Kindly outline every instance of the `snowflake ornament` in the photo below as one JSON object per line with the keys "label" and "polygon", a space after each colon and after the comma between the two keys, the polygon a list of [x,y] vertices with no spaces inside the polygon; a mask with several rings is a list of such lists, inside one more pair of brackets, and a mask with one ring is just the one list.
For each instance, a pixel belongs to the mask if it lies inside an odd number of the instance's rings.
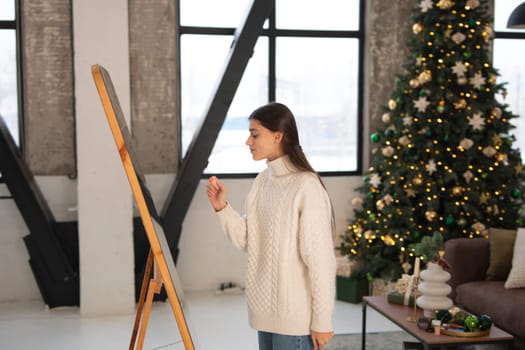
{"label": "snowflake ornament", "polygon": [[456,74],[458,78],[459,77],[463,77],[467,71],[467,68],[465,64],[461,61],[456,61],[453,67],[452,68],[452,72]]}
{"label": "snowflake ornament", "polygon": [[483,77],[481,73],[477,72],[474,76],[470,78],[469,82],[477,89],[481,89],[482,85],[484,85],[486,82],[486,78]]}
{"label": "snowflake ornament", "polygon": [[475,131],[476,130],[482,130],[485,124],[485,121],[483,117],[482,116],[481,112],[478,112],[474,114],[472,118],[469,119],[469,123]]}
{"label": "snowflake ornament", "polygon": [[422,0],[420,4],[419,5],[420,8],[422,13],[426,13],[428,10],[432,9],[433,5],[433,4],[432,0]]}
{"label": "snowflake ornament", "polygon": [[413,100],[414,107],[420,112],[425,112],[427,107],[431,104],[430,103],[427,99],[426,96],[420,96],[418,100]]}
{"label": "snowflake ornament", "polygon": [[369,183],[375,188],[378,188],[381,183],[381,177],[376,173],[375,173],[371,175]]}
{"label": "snowflake ornament", "polygon": [[430,159],[427,165],[426,166],[426,171],[431,175],[435,172],[437,171],[437,167],[435,162],[434,159]]}

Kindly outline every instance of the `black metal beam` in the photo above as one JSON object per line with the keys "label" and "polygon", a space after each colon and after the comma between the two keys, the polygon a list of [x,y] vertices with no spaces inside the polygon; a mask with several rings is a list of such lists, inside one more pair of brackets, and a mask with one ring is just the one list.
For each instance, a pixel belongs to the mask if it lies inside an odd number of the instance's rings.
{"label": "black metal beam", "polygon": [[181,233],[183,221],[198,185],[218,135],[252,53],[257,40],[262,31],[265,20],[270,14],[274,1],[268,0],[253,0],[240,26],[236,29],[233,40],[222,75],[207,109],[202,123],[194,137],[182,162],[181,166],[161,214],[161,219],[173,257],[176,262],[178,254],[178,244]]}
{"label": "black metal beam", "polygon": [[30,264],[45,302],[50,306],[69,305],[78,299],[78,274],[72,267],[57,237],[57,225],[44,197],[24,160],[2,117],[0,115],[0,172],[20,212],[29,231],[29,235],[24,238],[30,257]]}

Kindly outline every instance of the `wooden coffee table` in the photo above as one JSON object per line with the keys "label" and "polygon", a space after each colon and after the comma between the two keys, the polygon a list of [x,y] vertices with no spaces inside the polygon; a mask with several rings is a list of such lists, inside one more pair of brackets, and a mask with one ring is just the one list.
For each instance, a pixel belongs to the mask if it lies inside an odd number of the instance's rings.
{"label": "wooden coffee table", "polygon": [[[369,306],[420,341],[425,350],[432,349],[445,349],[450,345],[465,345],[491,343],[501,343],[505,345],[511,350],[513,341],[513,336],[493,325],[490,329],[490,333],[486,336],[474,337],[458,337],[441,334],[442,335],[435,335],[417,327],[416,323],[408,321],[407,318],[412,317],[414,308],[402,305],[395,304],[387,302],[387,296],[363,296],[362,309],[363,314],[362,323],[362,350],[366,350],[366,311]],[[416,318],[423,317],[423,313],[421,309],[417,308],[416,313]]]}

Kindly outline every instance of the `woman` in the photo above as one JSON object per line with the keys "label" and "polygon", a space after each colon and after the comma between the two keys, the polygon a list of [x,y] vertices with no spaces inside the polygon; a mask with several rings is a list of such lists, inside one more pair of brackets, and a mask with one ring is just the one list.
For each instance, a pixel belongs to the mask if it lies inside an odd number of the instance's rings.
{"label": "woman", "polygon": [[256,177],[246,200],[245,216],[240,215],[227,203],[227,188],[215,177],[210,177],[207,189],[208,199],[215,210],[223,230],[235,246],[248,252],[248,264],[246,286],[250,325],[257,330],[260,350],[322,349],[333,336],[332,320],[335,296],[335,277],[336,265],[333,244],[333,213],[330,200],[322,182],[307,160],[300,146],[294,115],[284,104],[270,103],[255,110],[249,117],[249,136],[246,142],[254,160],[266,159],[268,167]]}

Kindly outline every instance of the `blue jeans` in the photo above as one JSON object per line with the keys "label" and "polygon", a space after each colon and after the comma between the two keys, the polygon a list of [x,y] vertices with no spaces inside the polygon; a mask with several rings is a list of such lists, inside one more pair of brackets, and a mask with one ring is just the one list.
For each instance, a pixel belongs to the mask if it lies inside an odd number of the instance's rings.
{"label": "blue jeans", "polygon": [[258,331],[259,350],[313,350],[313,344],[310,335],[299,336],[285,335],[273,333]]}

